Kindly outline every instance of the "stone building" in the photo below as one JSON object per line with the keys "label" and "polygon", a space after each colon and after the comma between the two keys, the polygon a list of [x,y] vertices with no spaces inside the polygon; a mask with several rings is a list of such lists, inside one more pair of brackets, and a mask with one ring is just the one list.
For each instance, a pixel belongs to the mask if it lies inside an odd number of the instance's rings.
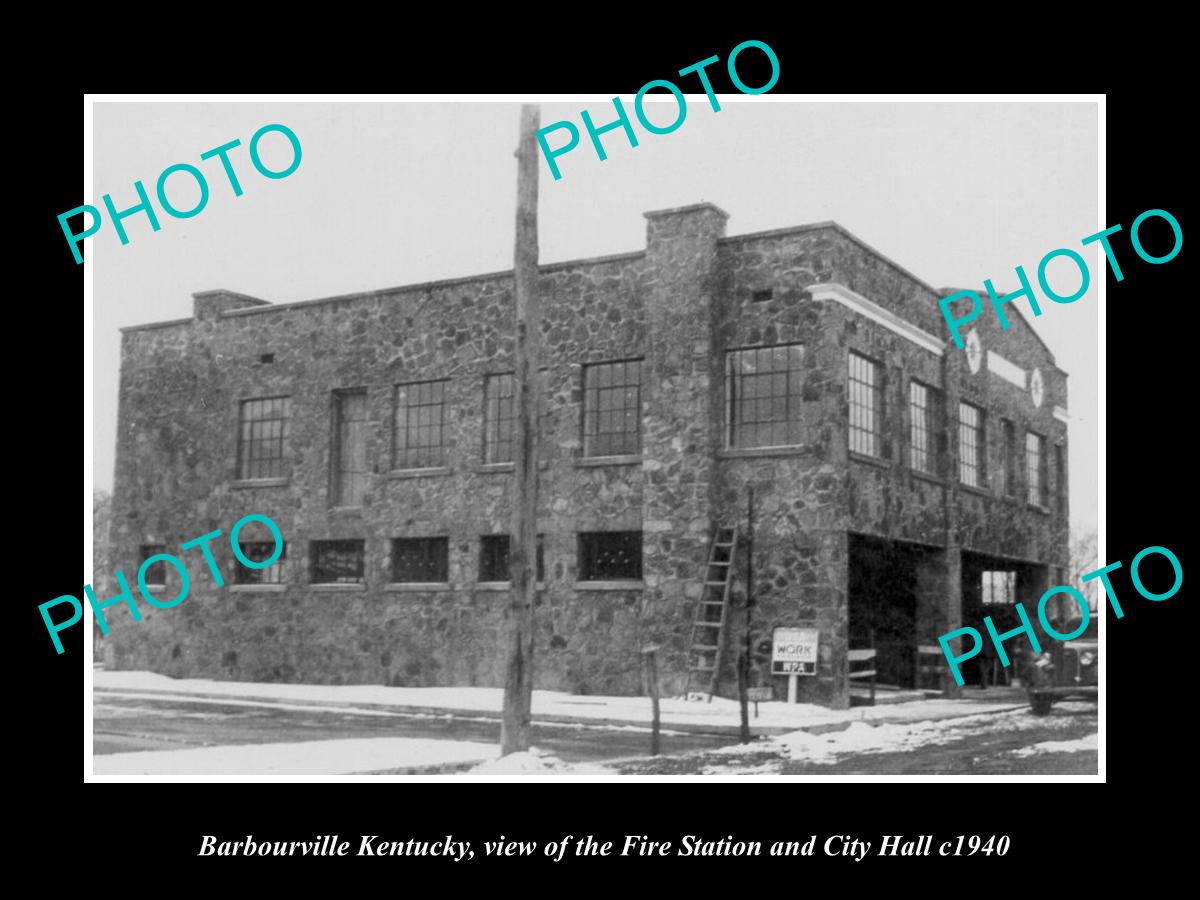
{"label": "stone building", "polygon": [[[849,704],[848,648],[876,647],[880,681],[909,688],[918,682],[916,647],[1016,600],[1035,600],[1067,567],[1066,375],[1018,313],[1004,332],[992,316],[979,317],[964,352],[948,341],[935,290],[833,222],[726,237],[726,212],[706,203],[648,213],[645,251],[542,266],[541,565],[536,644],[536,686],[585,693],[640,693],[640,647],[657,642],[663,692],[679,692],[686,680],[692,620],[714,528],[746,523],[749,487],[755,490],[753,682],[770,685],[769,641],[776,625],[819,629],[818,671],[800,679],[799,699],[840,707]],[[182,677],[346,684],[501,686],[511,459],[513,315],[511,271],[279,305],[223,290],[195,294],[194,317],[124,329],[113,525],[115,565],[134,574],[143,560],[217,528],[225,535],[211,545],[226,586],[214,586],[198,549],[182,552],[192,577],[188,601],[132,624],[123,606],[111,607],[106,663]],[[233,522],[254,512],[278,522],[286,545],[281,563],[255,571],[236,561],[227,538]],[[743,647],[746,550],[738,549],[725,645]],[[172,598],[180,587],[174,570],[159,561],[144,573],[153,590]],[[274,542],[247,527],[238,539],[249,559],[266,559]],[[732,693],[734,652],[726,652],[721,688]]]}

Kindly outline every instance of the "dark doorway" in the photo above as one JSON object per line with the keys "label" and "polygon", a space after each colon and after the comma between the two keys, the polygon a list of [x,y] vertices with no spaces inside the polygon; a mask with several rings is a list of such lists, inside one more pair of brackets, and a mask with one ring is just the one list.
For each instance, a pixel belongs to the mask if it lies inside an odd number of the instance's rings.
{"label": "dark doorway", "polygon": [[877,683],[902,688],[916,687],[916,661],[917,563],[927,552],[916,546],[858,535],[849,535],[849,645],[851,649],[874,648],[876,652]]}

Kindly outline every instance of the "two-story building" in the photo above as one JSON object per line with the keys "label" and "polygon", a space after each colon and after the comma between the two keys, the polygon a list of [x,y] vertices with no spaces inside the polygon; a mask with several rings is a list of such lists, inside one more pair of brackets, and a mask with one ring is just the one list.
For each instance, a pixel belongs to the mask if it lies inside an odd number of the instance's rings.
{"label": "two-story building", "polygon": [[[935,290],[833,222],[726,237],[726,212],[708,203],[647,213],[647,245],[639,252],[541,266],[543,404],[540,418],[539,601],[536,612],[536,686],[588,693],[640,693],[642,645],[657,642],[664,693],[681,691],[687,674],[692,622],[714,528],[745,523],[748,487],[755,488],[753,647],[760,651],[776,625],[800,625],[820,630],[818,671],[800,682],[800,699],[841,707],[848,704],[847,649],[876,647],[880,680],[906,687],[916,683],[916,647],[1018,600],[1035,600],[1067,567],[1066,375],[1019,314],[1003,332],[992,316],[977,319],[964,352],[948,341]],[[223,679],[402,685],[502,685],[511,474],[513,311],[511,271],[301,302],[276,305],[223,290],[196,294],[192,318],[124,329],[113,523],[114,560],[132,578],[143,559],[255,512],[277,521],[287,544],[282,562],[262,571],[242,566],[223,541],[212,544],[227,586],[215,588],[197,551],[188,551],[192,593],[185,602],[134,625],[114,606],[104,654],[110,667]],[[745,550],[735,557],[734,594],[722,640],[742,645]],[[246,529],[240,541],[248,558],[267,558],[275,543]],[[174,597],[174,573],[160,563],[146,577]],[[769,660],[759,652],[752,677],[770,684]],[[733,690],[732,653],[726,653],[724,685]]]}

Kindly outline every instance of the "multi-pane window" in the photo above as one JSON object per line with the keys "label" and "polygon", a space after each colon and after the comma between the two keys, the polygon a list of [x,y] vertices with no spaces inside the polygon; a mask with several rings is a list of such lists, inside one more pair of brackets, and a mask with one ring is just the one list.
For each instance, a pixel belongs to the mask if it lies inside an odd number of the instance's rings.
{"label": "multi-pane window", "polygon": [[237,477],[241,479],[276,478],[287,476],[290,417],[290,397],[277,397],[241,401]]}
{"label": "multi-pane window", "polygon": [[447,431],[445,421],[445,398],[448,379],[397,385],[395,396],[395,424],[393,448],[393,468],[398,469],[439,467],[445,465],[447,454]]}
{"label": "multi-pane window", "polygon": [[485,382],[484,449],[486,463],[513,462],[513,436],[516,404],[515,393],[515,381],[512,373],[487,375]]}
{"label": "multi-pane window", "polygon": [[1055,475],[1057,506],[1059,514],[1065,515],[1067,510],[1067,485],[1065,463],[1065,449],[1062,444],[1055,444]]}
{"label": "multi-pane window", "polygon": [[313,541],[311,545],[311,583],[364,583],[364,540],[359,540],[331,540]]}
{"label": "multi-pane window", "polygon": [[932,475],[937,475],[939,467],[938,441],[941,433],[941,393],[935,389],[913,380],[910,384],[910,438],[911,466],[914,470]]}
{"label": "multi-pane window", "polygon": [[636,360],[588,365],[584,367],[584,433],[583,456],[637,455],[640,451],[641,400],[640,396],[641,362]]}
{"label": "multi-pane window", "polygon": [[579,568],[579,581],[636,580],[642,579],[642,531],[624,532],[602,532],[582,533],[578,534]]}
{"label": "multi-pane window", "polygon": [[[481,536],[479,582],[510,582],[509,557],[510,537],[506,535],[487,535]],[[538,534],[537,538],[536,551],[536,581],[541,582],[545,581],[544,570],[544,546],[543,535]]]}
{"label": "multi-pane window", "polygon": [[1047,506],[1047,491],[1046,466],[1047,462],[1045,454],[1044,437],[1033,432],[1026,432],[1026,461],[1027,495],[1028,503],[1043,507]]}
{"label": "multi-pane window", "polygon": [[794,445],[801,442],[802,379],[803,345],[794,344],[729,351],[727,355],[727,383],[729,442],[731,449]]}
{"label": "multi-pane window", "polygon": [[404,538],[393,539],[391,559],[391,582],[396,583],[448,583],[448,558],[449,552],[448,537],[442,537]]}
{"label": "multi-pane window", "polygon": [[362,505],[367,470],[366,455],[366,392],[362,390],[340,392],[334,393],[334,428],[335,440],[332,463],[333,473],[333,505],[353,507]]}
{"label": "multi-pane window", "polygon": [[1000,443],[1001,463],[999,473],[1001,481],[1000,492],[1003,496],[1013,497],[1017,495],[1018,484],[1017,451],[1014,423],[1010,420],[1001,418],[1000,427]]}
{"label": "multi-pane window", "polygon": [[982,487],[984,479],[984,462],[983,411],[974,405],[960,401],[959,412],[959,479],[963,484],[974,487]]}
{"label": "multi-pane window", "polygon": [[1002,571],[983,571],[982,576],[982,604],[987,605],[1013,605],[1016,601],[1016,583],[1017,573],[1013,571]]}
{"label": "multi-pane window", "polygon": [[[148,585],[166,585],[166,562],[161,560],[150,565],[146,570],[145,580]],[[167,553],[164,545],[142,545],[140,549],[139,572],[142,563],[154,556]]]}
{"label": "multi-pane window", "polygon": [[[252,569],[239,562],[235,574],[235,584],[282,584],[284,567],[287,553],[287,544],[280,549],[280,557],[269,567],[261,569]],[[239,547],[246,558],[256,563],[263,563],[274,555],[276,547],[275,540],[260,542],[239,541]]]}
{"label": "multi-pane window", "polygon": [[879,426],[881,410],[879,383],[879,367],[875,362],[854,352],[849,352],[849,449],[853,452],[873,456],[880,456],[880,430]]}

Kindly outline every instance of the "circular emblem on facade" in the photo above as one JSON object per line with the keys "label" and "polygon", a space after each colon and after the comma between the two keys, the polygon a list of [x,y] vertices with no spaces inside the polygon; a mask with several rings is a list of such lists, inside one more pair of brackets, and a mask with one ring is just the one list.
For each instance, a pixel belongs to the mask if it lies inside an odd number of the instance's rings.
{"label": "circular emblem on facade", "polygon": [[967,335],[965,348],[969,367],[972,374],[978,373],[980,369],[982,360],[982,353],[981,342],[975,329],[972,329]]}
{"label": "circular emblem on facade", "polygon": [[1030,390],[1034,406],[1040,408],[1044,398],[1044,385],[1040,370],[1035,368],[1031,374],[1030,383]]}

